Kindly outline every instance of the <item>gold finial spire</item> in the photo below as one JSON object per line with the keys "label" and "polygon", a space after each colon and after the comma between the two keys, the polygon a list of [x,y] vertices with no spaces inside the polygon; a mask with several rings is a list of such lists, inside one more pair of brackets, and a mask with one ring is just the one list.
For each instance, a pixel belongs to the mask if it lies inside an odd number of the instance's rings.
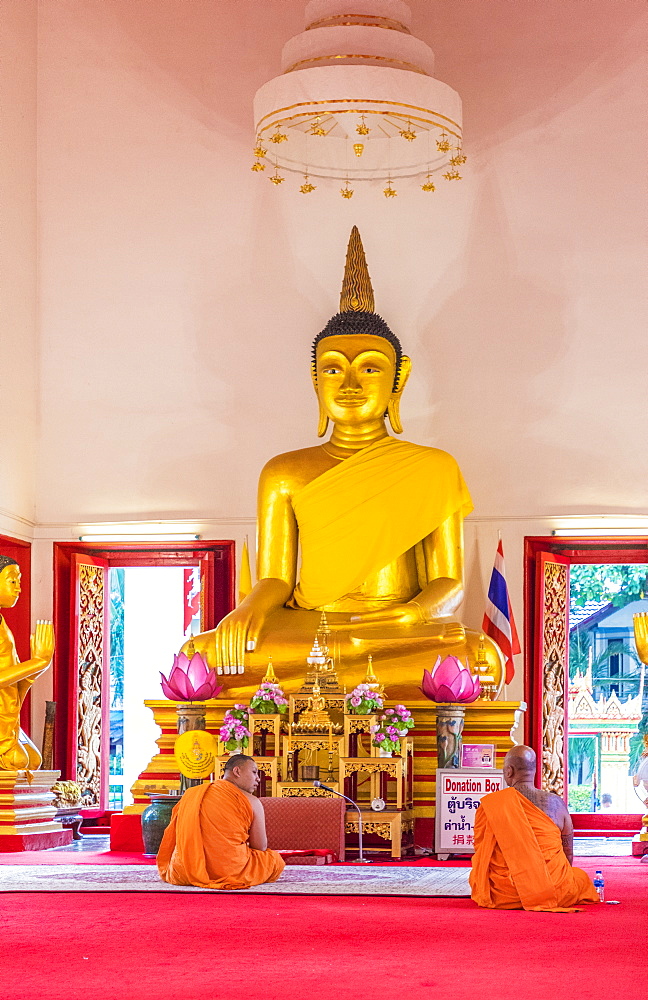
{"label": "gold finial spire", "polygon": [[378,681],[373,669],[373,658],[370,653],[368,656],[367,670],[365,679],[365,683],[369,684],[373,684],[377,685]]}
{"label": "gold finial spire", "polygon": [[277,683],[277,678],[274,669],[272,661],[272,656],[268,656],[268,666],[265,674],[263,678],[263,682]]}
{"label": "gold finial spire", "polygon": [[374,296],[363,247],[358,228],[354,226],[351,232],[347,249],[344,278],[340,300],[340,312],[355,311],[374,311]]}

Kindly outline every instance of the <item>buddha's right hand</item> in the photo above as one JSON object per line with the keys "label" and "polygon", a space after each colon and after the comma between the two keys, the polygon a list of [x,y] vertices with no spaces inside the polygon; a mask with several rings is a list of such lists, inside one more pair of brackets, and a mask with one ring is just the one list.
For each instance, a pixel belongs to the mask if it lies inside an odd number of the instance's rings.
{"label": "buddha's right hand", "polygon": [[217,627],[214,634],[214,643],[215,665],[218,671],[222,670],[227,673],[244,673],[245,652],[253,651],[257,644],[264,624],[269,614],[283,606],[292,594],[292,588],[280,579],[265,579],[258,582],[241,604],[224,618]]}
{"label": "buddha's right hand", "polygon": [[30,636],[31,644],[31,658],[37,668],[44,668],[48,666],[51,661],[54,652],[55,644],[53,625],[51,621],[39,620],[36,624],[35,632]]}

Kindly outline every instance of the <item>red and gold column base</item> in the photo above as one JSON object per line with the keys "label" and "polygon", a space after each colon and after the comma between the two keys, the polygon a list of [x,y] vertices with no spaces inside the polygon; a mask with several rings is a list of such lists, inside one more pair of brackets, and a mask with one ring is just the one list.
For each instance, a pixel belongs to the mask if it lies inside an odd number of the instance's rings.
{"label": "red and gold column base", "polygon": [[0,852],[16,852],[45,849],[68,845],[72,840],[72,831],[63,827],[55,818],[57,809],[54,803],[54,795],[51,789],[60,776],[60,772],[51,770],[19,771],[0,770]]}

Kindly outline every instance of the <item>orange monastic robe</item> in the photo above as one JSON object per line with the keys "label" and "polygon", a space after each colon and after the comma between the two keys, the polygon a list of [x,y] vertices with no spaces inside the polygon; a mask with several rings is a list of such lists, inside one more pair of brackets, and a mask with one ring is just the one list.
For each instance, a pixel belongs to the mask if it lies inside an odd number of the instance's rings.
{"label": "orange monastic robe", "polygon": [[226,779],[189,788],[174,808],[171,821],[164,834],[157,858],[158,869],[163,880],[175,885],[191,885],[214,889],[244,889],[277,879],[283,870],[285,863],[277,852],[270,850],[262,851],[251,849],[247,842],[253,818],[253,808],[246,793]]}
{"label": "orange monastic robe", "polygon": [[473,900],[480,906],[493,908],[558,911],[568,911],[578,904],[597,902],[598,898],[592,882],[585,872],[570,865],[563,851],[560,829],[544,812],[512,787],[484,796],[476,813],[475,828],[475,850],[470,878]]}

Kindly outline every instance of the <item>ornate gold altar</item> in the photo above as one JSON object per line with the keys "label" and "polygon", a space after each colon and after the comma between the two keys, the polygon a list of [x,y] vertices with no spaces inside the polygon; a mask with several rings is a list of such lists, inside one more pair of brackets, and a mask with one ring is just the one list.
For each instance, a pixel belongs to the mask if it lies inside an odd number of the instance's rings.
{"label": "ornate gold altar", "polygon": [[[435,810],[436,736],[436,706],[425,698],[407,703],[414,716],[415,726],[407,740],[411,741],[412,810],[402,810],[402,817],[409,811],[415,834],[415,843],[425,847],[432,846]],[[141,813],[151,803],[147,793],[179,788],[180,776],[175,764],[173,749],[176,737],[176,703],[163,699],[145,701],[161,731],[157,741],[158,751],[132,787],[134,804],[125,808],[124,813]],[[520,710],[519,702],[503,701],[478,701],[466,706],[464,740],[476,743],[493,743],[496,748],[496,766],[501,768],[505,754],[513,744],[510,733],[516,722],[515,713]],[[279,775],[284,778],[283,744],[281,756],[256,754],[261,748],[261,733],[255,733],[255,759],[266,778],[265,794],[279,794]],[[225,712],[233,707],[233,700],[220,698],[207,703],[206,730],[217,737]],[[293,782],[289,780],[280,794],[306,796],[327,794],[310,783]],[[321,781],[337,788],[338,768],[334,769],[334,782],[327,781],[328,755],[328,734],[321,734],[319,752],[322,756]],[[383,834],[387,832],[385,824],[392,823],[387,809],[381,813],[372,813],[371,821],[382,825]],[[359,785],[361,807],[370,809],[370,791],[369,782]],[[363,752],[358,766],[380,763],[381,759]],[[347,715],[349,725],[366,726],[368,717]],[[382,758],[387,770],[399,765],[398,758]],[[343,736],[333,736],[334,743],[343,748]],[[389,774],[390,791],[397,792],[394,778]],[[343,762],[358,759],[342,755]],[[349,812],[347,823],[353,824],[353,818]],[[265,721],[272,717],[258,716]],[[394,703],[387,701],[386,708]]]}

